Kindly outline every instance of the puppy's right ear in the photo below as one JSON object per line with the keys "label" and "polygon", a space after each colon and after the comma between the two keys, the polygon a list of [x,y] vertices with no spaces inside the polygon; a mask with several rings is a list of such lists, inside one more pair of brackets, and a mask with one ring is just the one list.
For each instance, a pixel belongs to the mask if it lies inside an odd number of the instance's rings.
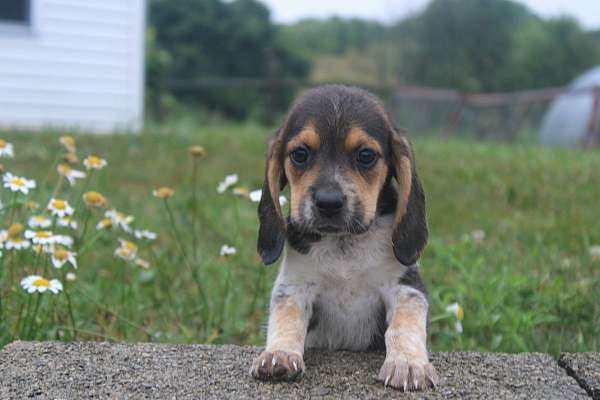
{"label": "puppy's right ear", "polygon": [[285,186],[286,182],[285,175],[283,169],[283,156],[282,129],[279,129],[270,141],[268,150],[262,194],[258,209],[259,222],[260,224],[258,237],[257,250],[264,264],[268,265],[273,263],[278,259],[282,252],[285,240],[285,235],[286,227],[279,200],[281,190]]}

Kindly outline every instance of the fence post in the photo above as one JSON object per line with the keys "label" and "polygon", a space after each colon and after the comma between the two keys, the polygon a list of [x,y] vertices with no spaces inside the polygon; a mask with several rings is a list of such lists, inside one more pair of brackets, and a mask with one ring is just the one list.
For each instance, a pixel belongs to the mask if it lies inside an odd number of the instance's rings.
{"label": "fence post", "polygon": [[448,121],[447,125],[443,128],[442,135],[447,138],[451,132],[455,131],[459,124],[462,118],[463,112],[466,105],[468,96],[461,92],[458,104],[455,109],[449,114]]}
{"label": "fence post", "polygon": [[587,131],[583,141],[583,147],[592,147],[597,146],[600,142],[600,127],[598,123],[598,118],[600,114],[600,86],[595,86],[592,90],[593,101],[592,102],[592,108],[589,120],[587,126]]}

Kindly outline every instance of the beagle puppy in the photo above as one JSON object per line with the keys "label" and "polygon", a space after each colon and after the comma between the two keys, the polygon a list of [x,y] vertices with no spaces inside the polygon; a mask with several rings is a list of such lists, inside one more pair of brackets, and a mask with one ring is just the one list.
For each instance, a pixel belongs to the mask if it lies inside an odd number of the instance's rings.
{"label": "beagle puppy", "polygon": [[[266,265],[273,263],[284,253],[279,273],[272,291],[266,348],[253,362],[250,375],[261,380],[293,380],[304,372],[303,354],[306,348],[359,351],[385,349],[386,357],[377,378],[386,386],[406,391],[434,387],[439,379],[429,360],[426,346],[428,307],[425,289],[419,275],[417,261],[426,244],[428,236],[424,193],[416,171],[411,145],[400,130],[394,126],[381,101],[368,92],[358,88],[338,85],[327,85],[308,90],[293,104],[284,122],[270,141],[262,196],[258,209],[260,224],[257,250]],[[290,211],[286,223],[278,200],[280,191],[287,183],[290,187]]]}

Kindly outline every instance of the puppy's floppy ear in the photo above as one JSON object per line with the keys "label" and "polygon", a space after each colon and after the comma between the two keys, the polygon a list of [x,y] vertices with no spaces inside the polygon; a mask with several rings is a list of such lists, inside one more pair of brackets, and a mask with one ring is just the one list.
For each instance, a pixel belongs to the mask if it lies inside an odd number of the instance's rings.
{"label": "puppy's floppy ear", "polygon": [[278,259],[282,252],[285,240],[285,232],[286,228],[279,201],[280,192],[286,184],[285,175],[283,169],[283,154],[282,129],[279,129],[270,140],[266,163],[265,176],[262,191],[262,196],[258,208],[259,224],[260,222],[257,247],[258,252],[264,264],[268,265],[273,263]]}
{"label": "puppy's floppy ear", "polygon": [[392,161],[394,169],[394,175],[398,183],[399,191],[392,240],[395,257],[404,265],[410,266],[418,260],[427,242],[428,234],[425,205],[425,198],[421,183],[417,175],[414,157],[409,141],[403,136],[403,132],[394,128],[391,141],[392,147]]}

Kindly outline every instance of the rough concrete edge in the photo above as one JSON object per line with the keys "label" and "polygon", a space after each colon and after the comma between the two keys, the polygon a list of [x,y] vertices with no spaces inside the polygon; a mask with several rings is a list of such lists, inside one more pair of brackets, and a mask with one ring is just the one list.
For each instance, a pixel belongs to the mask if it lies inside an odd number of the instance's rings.
{"label": "rough concrete edge", "polygon": [[[567,353],[561,353],[557,360],[548,353],[540,352],[524,352],[530,354],[538,354],[547,356],[555,361],[560,369],[562,369],[567,375],[575,380],[579,387],[581,387],[592,400],[600,400],[600,390],[589,385],[585,378],[579,376],[575,370],[573,370],[566,359]],[[51,342],[57,344],[68,345],[74,342],[54,341],[30,341],[16,340],[0,348],[0,356],[13,348],[18,348],[25,344],[39,344]],[[118,342],[103,341],[94,343],[101,344],[107,344],[111,345],[118,344],[129,344],[133,345],[144,344],[168,344],[166,343],[154,343],[142,342],[138,343]],[[198,344],[196,345],[212,347],[227,346],[229,345],[214,345]],[[232,345],[235,347],[257,347],[255,346],[246,346]]]}
{"label": "rough concrete edge", "polygon": [[576,381],[581,388],[585,390],[588,395],[594,400],[600,400],[600,391],[591,387],[585,379],[581,377],[573,370],[569,364],[565,359],[567,353],[561,353],[557,361],[558,366],[564,370],[567,374],[569,376],[576,380]]}

